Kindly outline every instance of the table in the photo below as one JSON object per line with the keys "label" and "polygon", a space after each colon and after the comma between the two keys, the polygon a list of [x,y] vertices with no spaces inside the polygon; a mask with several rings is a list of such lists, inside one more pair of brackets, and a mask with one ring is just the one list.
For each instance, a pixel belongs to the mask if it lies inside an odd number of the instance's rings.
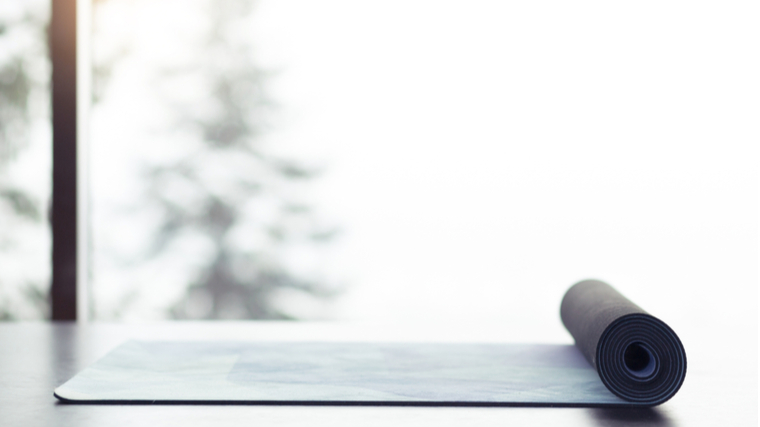
{"label": "table", "polygon": [[[431,425],[470,425],[625,426],[672,426],[757,425],[757,340],[739,341],[731,339],[736,355],[728,360],[727,347],[710,342],[709,337],[719,337],[721,331],[702,330],[682,336],[689,359],[687,378],[681,390],[673,399],[658,407],[646,410],[571,408],[320,406],[212,405],[76,405],[59,403],[53,396],[53,389],[127,339],[160,340],[244,340],[291,341],[511,342],[499,330],[465,325],[460,327],[360,324],[320,322],[217,322],[167,322],[140,324],[0,323],[0,426],[96,426],[127,425],[211,426],[230,425],[284,426],[299,425],[321,426]],[[706,338],[702,340],[690,339],[697,334]],[[756,335],[756,325],[749,325]]]}

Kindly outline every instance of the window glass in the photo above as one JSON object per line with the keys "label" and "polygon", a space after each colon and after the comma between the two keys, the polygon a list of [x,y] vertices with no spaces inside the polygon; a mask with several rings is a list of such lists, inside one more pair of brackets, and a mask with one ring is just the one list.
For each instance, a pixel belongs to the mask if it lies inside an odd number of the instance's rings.
{"label": "window glass", "polygon": [[756,89],[752,15],[717,6],[652,2],[475,1],[101,0],[93,9],[94,98],[91,148],[94,312],[96,318],[328,318],[378,320],[478,320],[544,323],[562,332],[555,314],[563,291],[576,281],[595,276],[614,284],[636,300],[636,292],[663,291],[663,299],[698,305],[701,297],[671,283],[689,283],[697,289],[718,280],[745,284],[755,273],[745,254],[756,253],[756,133],[752,126]]}
{"label": "window glass", "polygon": [[49,21],[49,0],[31,0],[22,2],[0,1],[0,320],[21,319],[43,319],[49,317],[48,295],[51,265],[51,239],[47,213],[50,199],[51,181],[50,76],[50,64],[48,55],[46,29]]}

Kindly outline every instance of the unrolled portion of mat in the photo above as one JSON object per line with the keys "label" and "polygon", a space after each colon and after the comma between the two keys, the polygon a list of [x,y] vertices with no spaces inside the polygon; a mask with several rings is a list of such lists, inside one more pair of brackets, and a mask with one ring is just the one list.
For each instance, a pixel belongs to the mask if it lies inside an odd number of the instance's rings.
{"label": "unrolled portion of mat", "polygon": [[680,388],[685,378],[686,370],[686,355],[683,345],[671,328],[627,299],[606,283],[595,280],[586,280],[576,284],[567,291],[561,305],[561,319],[575,339],[577,346],[587,360],[597,370],[602,381],[614,394],[628,401],[646,405],[658,405],[670,399]]}
{"label": "unrolled portion of mat", "polygon": [[573,345],[365,343],[140,342],[131,341],[122,345],[57,389],[54,395],[67,402],[160,402],[357,404],[490,405],[592,406],[631,405],[607,390],[594,369]]}

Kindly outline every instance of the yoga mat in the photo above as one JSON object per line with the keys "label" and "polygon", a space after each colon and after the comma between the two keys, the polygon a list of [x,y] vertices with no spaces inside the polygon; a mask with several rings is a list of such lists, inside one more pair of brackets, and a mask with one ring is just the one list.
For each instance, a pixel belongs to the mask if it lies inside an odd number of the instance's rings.
{"label": "yoga mat", "polygon": [[123,344],[55,390],[55,397],[70,403],[186,403],[313,404],[547,406],[650,406],[662,403],[674,395],[684,380],[686,361],[682,345],[671,329],[602,282],[589,280],[574,285],[563,298],[560,317],[577,342],[573,345],[283,342],[162,342],[130,341]]}

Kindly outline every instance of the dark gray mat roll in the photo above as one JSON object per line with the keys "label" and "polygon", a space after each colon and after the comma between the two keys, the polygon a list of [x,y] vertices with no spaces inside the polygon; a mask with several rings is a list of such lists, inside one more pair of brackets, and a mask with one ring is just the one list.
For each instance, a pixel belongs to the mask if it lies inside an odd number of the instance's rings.
{"label": "dark gray mat roll", "polygon": [[586,280],[576,284],[567,291],[561,305],[561,317],[564,324],[575,339],[576,345],[584,356],[597,371],[602,382],[614,394],[628,401],[648,405],[657,405],[670,399],[681,387],[686,373],[686,355],[682,343],[670,327],[631,302],[606,283],[595,280]]}

